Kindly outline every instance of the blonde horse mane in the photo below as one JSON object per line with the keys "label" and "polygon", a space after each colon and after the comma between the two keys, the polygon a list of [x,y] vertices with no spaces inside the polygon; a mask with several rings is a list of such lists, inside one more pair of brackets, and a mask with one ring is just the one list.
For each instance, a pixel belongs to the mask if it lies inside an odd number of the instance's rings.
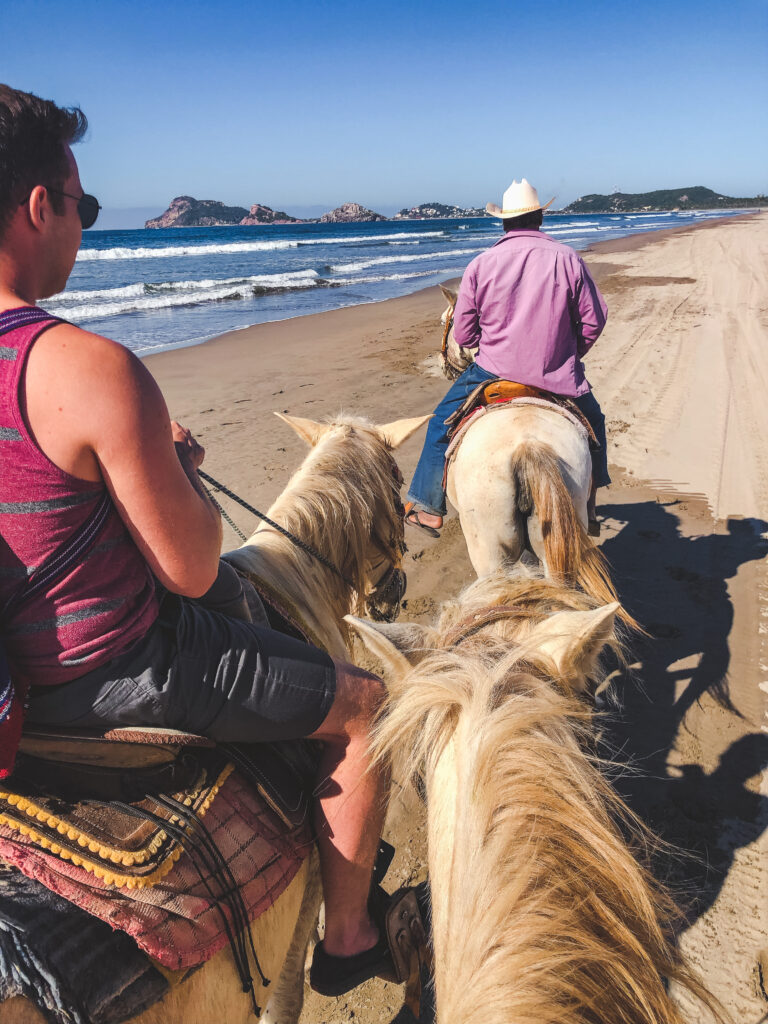
{"label": "blonde horse mane", "polygon": [[[438,1013],[458,1024],[683,1024],[683,1018],[666,991],[664,979],[676,981],[695,994],[721,1022],[721,1010],[686,965],[672,938],[680,918],[672,899],[641,864],[655,840],[604,779],[598,759],[586,752],[591,748],[591,709],[562,683],[570,666],[556,667],[535,649],[534,627],[556,611],[594,609],[595,599],[552,582],[520,573],[514,580],[499,573],[471,585],[458,600],[446,604],[436,628],[423,631],[422,642],[408,656],[418,663],[403,677],[388,679],[390,694],[377,729],[376,748],[380,756],[393,758],[401,778],[423,771],[428,788],[441,759],[454,744],[457,792],[450,794],[452,850],[444,854],[432,884],[446,909],[444,934],[436,934]],[[472,625],[490,607],[514,612],[473,633]]]}
{"label": "blonde horse mane", "polygon": [[[369,559],[373,550],[397,567],[401,564],[403,531],[400,498],[400,480],[391,445],[372,424],[361,418],[342,416],[331,421],[285,489],[268,511],[269,517],[308,544],[320,550],[354,585],[352,608],[362,614],[366,596]],[[285,569],[305,578],[308,572],[319,566],[297,547],[287,543],[281,555]],[[349,607],[349,591],[343,580],[334,573],[327,572],[327,585],[335,602]],[[251,543],[259,532],[245,543]]]}

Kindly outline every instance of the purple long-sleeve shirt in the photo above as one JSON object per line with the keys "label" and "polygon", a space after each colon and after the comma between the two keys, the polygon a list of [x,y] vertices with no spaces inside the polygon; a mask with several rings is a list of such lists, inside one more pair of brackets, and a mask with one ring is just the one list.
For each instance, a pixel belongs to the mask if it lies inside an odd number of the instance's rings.
{"label": "purple long-sleeve shirt", "polygon": [[606,322],[607,306],[582,260],[573,249],[536,230],[509,231],[495,244],[472,261],[463,276],[454,313],[454,338],[460,346],[479,350],[475,361],[484,369],[502,377],[571,397],[583,395],[590,390],[581,359],[599,336]]}

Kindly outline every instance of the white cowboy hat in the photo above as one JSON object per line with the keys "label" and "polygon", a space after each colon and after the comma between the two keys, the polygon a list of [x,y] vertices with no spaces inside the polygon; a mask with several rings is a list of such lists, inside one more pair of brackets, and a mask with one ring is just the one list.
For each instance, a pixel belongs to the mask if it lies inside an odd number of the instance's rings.
{"label": "white cowboy hat", "polygon": [[536,189],[523,177],[520,182],[513,181],[503,196],[501,207],[493,203],[487,203],[486,211],[494,217],[505,219],[517,217],[529,212],[540,210],[546,210],[554,202],[555,196],[542,206]]}

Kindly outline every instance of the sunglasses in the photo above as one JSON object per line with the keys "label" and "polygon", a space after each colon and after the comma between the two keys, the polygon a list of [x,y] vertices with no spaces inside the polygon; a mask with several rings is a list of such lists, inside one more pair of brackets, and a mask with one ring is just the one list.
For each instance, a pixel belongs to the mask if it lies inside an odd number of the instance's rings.
{"label": "sunglasses", "polygon": [[[96,221],[99,212],[102,208],[95,197],[92,195],[84,193],[79,197],[75,195],[68,193],[46,186],[47,191],[66,197],[76,199],[77,201],[77,210],[81,225],[84,230],[91,228]],[[23,205],[29,200],[29,196],[19,204]]]}

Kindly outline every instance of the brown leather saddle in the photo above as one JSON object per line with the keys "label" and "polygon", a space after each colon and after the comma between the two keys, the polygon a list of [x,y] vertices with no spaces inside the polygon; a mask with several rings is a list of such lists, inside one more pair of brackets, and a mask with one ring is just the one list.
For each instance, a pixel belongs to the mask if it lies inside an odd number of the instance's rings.
{"label": "brown leather saddle", "polygon": [[540,388],[513,381],[498,378],[489,382],[482,383],[472,391],[465,401],[445,422],[449,427],[449,441],[459,432],[469,416],[473,415],[478,408],[498,406],[523,398],[537,399],[551,405],[556,409],[567,411],[582,425],[587,433],[591,451],[600,447],[590,424],[575,402],[564,396],[559,396]]}

